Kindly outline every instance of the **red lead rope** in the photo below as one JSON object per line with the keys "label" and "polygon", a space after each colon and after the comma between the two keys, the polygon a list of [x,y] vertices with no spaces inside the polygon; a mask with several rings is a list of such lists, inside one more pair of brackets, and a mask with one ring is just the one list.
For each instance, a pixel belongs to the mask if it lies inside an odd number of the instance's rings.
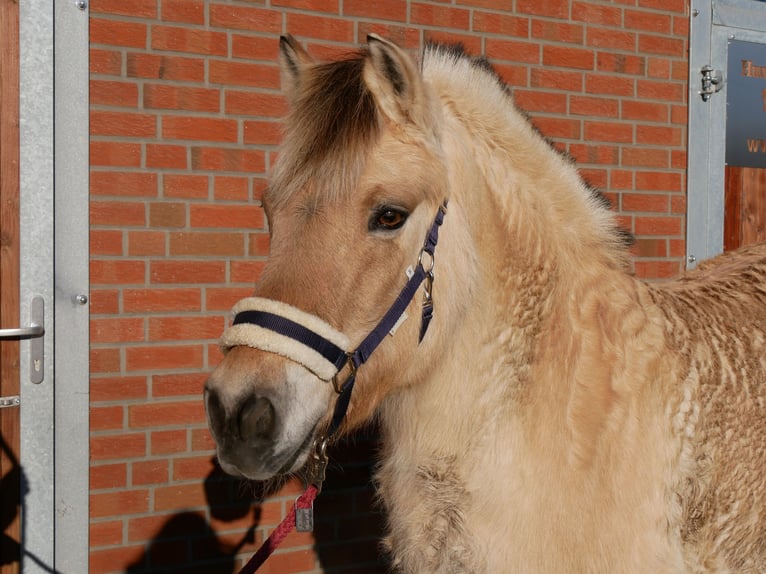
{"label": "red lead rope", "polygon": [[308,486],[305,492],[300,496],[282,521],[270,535],[268,538],[240,571],[239,574],[253,574],[277,548],[296,526],[296,509],[311,509],[318,492],[317,487],[312,484]]}

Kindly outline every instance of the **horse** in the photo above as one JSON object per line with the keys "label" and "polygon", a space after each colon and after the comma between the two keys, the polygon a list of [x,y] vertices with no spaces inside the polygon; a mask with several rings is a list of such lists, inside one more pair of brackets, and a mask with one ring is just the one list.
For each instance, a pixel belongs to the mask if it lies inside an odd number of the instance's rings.
{"label": "horse", "polygon": [[347,433],[373,419],[380,425],[381,447],[375,482],[388,521],[384,545],[395,571],[406,573],[638,573],[765,572],[766,560],[766,245],[723,254],[669,282],[644,282],[630,269],[630,241],[601,194],[584,182],[572,160],[552,146],[515,105],[510,90],[484,58],[468,55],[459,45],[431,44],[416,58],[386,39],[371,34],[359,50],[331,62],[316,62],[292,36],[281,37],[279,59],[288,106],[283,139],[262,203],[269,222],[270,254],[253,296],[237,303],[234,322],[221,336],[224,356],[205,384],[204,401],[220,464],[229,473],[257,481],[306,470],[313,478],[331,432]]}

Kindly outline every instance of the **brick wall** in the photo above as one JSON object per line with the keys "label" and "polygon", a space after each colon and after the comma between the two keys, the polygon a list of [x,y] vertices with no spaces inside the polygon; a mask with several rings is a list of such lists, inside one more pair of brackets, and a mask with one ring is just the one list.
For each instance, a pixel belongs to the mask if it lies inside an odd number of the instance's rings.
{"label": "brick wall", "polygon": [[[265,492],[262,504],[249,505],[253,490],[216,472],[200,396],[204,378],[220,358],[216,343],[234,301],[249,294],[267,255],[268,240],[259,200],[279,137],[279,118],[285,111],[276,63],[279,34],[288,31],[301,39],[316,57],[329,57],[363,41],[368,32],[378,32],[414,50],[427,39],[462,41],[471,52],[486,54],[512,86],[516,99],[542,131],[575,159],[590,182],[607,192],[626,227],[636,234],[635,272],[646,279],[663,278],[682,270],[684,253],[688,8],[686,0],[454,0],[448,1],[370,0],[91,0],[91,397],[91,572],[231,572],[277,522],[301,486],[293,483]],[[267,572],[384,572],[376,547],[381,522],[368,487],[375,432],[368,432],[333,452],[336,462],[317,508],[319,523],[314,535],[293,535],[268,565]]]}

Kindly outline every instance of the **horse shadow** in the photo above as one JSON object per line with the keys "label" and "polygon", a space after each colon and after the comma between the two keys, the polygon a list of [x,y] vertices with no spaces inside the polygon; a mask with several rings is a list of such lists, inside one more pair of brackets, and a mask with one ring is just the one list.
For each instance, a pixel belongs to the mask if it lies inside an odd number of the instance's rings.
{"label": "horse shadow", "polygon": [[[182,512],[170,518],[152,540],[145,552],[125,570],[126,574],[231,574],[238,571],[237,555],[245,548],[253,548],[262,512],[260,501],[275,493],[275,488],[259,483],[247,483],[225,474],[216,463],[205,480],[205,491],[211,522],[200,512]],[[333,445],[324,488],[314,504],[314,549],[324,574],[382,574],[389,571],[389,565],[380,547],[383,528],[383,516],[375,501],[372,483],[373,459],[378,447],[377,430],[370,426]],[[217,533],[212,522],[223,532],[228,524],[240,534],[244,525],[248,525],[247,530],[235,538]]]}

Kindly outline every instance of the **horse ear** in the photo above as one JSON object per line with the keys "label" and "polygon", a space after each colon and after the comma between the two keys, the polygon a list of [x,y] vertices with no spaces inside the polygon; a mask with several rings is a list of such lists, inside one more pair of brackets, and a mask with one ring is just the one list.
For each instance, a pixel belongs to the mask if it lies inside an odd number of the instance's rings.
{"label": "horse ear", "polygon": [[282,87],[288,98],[292,100],[299,88],[300,84],[300,78],[305,68],[313,64],[314,60],[298,42],[294,37],[288,34],[280,37],[280,55],[279,60],[281,69]]}
{"label": "horse ear", "polygon": [[374,97],[382,113],[391,121],[397,124],[419,123],[423,103],[423,90],[420,75],[411,57],[396,45],[374,34],[367,36],[369,52],[369,57],[364,68],[364,80]]}

